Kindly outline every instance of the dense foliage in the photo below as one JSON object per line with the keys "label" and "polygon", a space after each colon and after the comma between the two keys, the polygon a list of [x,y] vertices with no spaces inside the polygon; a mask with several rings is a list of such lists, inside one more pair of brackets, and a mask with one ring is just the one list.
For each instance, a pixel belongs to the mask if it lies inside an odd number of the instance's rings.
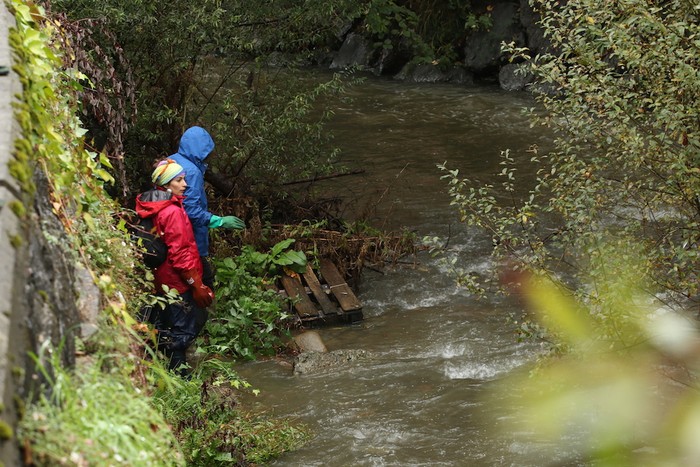
{"label": "dense foliage", "polygon": [[223,188],[224,194],[230,195],[237,180],[248,188],[252,181],[265,186],[324,171],[334,154],[319,126],[329,115],[312,107],[315,99],[342,89],[337,77],[324,84],[305,83],[291,71],[300,58],[307,57],[332,39],[344,22],[356,15],[354,2],[295,2],[281,1],[258,3],[210,0],[196,3],[180,1],[168,3],[54,0],[51,5],[67,34],[66,42],[77,51],[67,56],[67,65],[81,70],[90,81],[83,98],[92,132],[98,146],[107,145],[110,157],[123,166],[117,178],[122,196],[139,190],[140,175],[149,173],[152,161],[175,151],[182,131],[191,124],[199,124],[210,130],[217,144],[217,158],[211,161],[230,185]]}
{"label": "dense foliage", "polygon": [[[484,227],[494,239],[494,255],[510,262],[511,267],[565,274],[565,283],[597,308],[602,317],[614,314],[603,298],[605,291],[594,278],[604,273],[608,256],[604,245],[629,237],[641,244],[640,254],[645,260],[635,273],[651,279],[650,289],[671,292],[664,297],[684,307],[697,301],[698,289],[700,217],[700,111],[696,103],[700,97],[699,10],[691,2],[675,1],[659,2],[631,1],[602,2],[579,0],[567,2],[548,1],[534,2],[543,19],[541,23],[556,52],[531,58],[525,50],[514,50],[519,60],[524,60],[538,80],[534,87],[541,107],[532,110],[533,122],[552,128],[556,135],[553,151],[544,154],[535,146],[528,155],[503,154],[502,186],[480,186],[477,180],[460,180],[458,172],[446,169],[455,206],[459,208],[464,222]],[[515,157],[528,157],[541,167],[536,187],[521,186],[511,162]],[[590,273],[594,280],[591,286],[579,287]]]}
{"label": "dense foliage", "polygon": [[464,52],[463,47],[466,36],[475,30],[488,28],[491,24],[488,8],[482,9],[473,8],[471,0],[459,0],[437,1],[415,0],[394,1],[390,0],[369,0],[367,4],[363,25],[365,32],[376,41],[374,45],[386,52],[399,48],[399,53],[407,54],[410,60],[419,63],[433,63],[444,66],[450,66],[462,60]]}
{"label": "dense foliage", "polygon": [[304,253],[288,249],[294,240],[288,239],[273,246],[268,253],[259,252],[249,246],[244,246],[240,254],[236,258],[229,257],[215,261],[216,271],[217,295],[216,312],[207,323],[204,336],[200,339],[198,351],[207,354],[223,355],[228,357],[252,359],[260,355],[273,355],[285,345],[284,338],[288,336],[288,329],[292,324],[288,301],[279,296],[276,287],[266,287],[276,282],[284,267],[303,272],[307,261]]}
{"label": "dense foliage", "polygon": [[294,72],[300,64],[325,64],[348,30],[356,30],[374,39],[378,50],[401,48],[408,59],[448,64],[461,60],[463,40],[471,30],[488,25],[486,10],[476,15],[469,1],[320,0],[255,2],[208,0],[194,4],[180,0],[166,3],[142,1],[51,0],[50,5],[65,34],[66,65],[80,70],[87,79],[82,99],[86,119],[97,148],[104,149],[115,167],[116,193],[126,201],[140,188],[153,160],[174,152],[183,129],[196,123],[210,130],[217,144],[216,157],[211,160],[213,176],[210,180],[221,195],[231,197],[242,192],[268,195],[280,190],[285,182],[300,180],[328,172],[336,155],[323,124],[329,117],[327,101],[342,92],[346,82],[338,75],[319,85]]}
{"label": "dense foliage", "polygon": [[[556,136],[551,152],[532,146],[527,154],[502,153],[502,184],[484,185],[475,180],[461,179],[458,172],[442,165],[452,198],[464,222],[481,228],[493,239],[493,254],[500,274],[493,278],[518,296],[532,314],[516,318],[521,334],[547,340],[554,351],[533,368],[499,382],[494,396],[498,406],[510,400],[498,429],[545,450],[556,463],[596,465],[693,465],[700,457],[696,444],[700,401],[697,383],[699,334],[693,312],[698,303],[700,259],[700,111],[697,104],[700,94],[700,10],[695,2],[627,0],[604,2],[590,0],[532,1],[554,52],[531,58],[527,50],[511,49],[523,68],[537,77],[533,87],[540,106],[531,110],[534,123],[550,127]],[[540,168],[535,186],[522,186],[513,163],[516,157],[527,157]],[[461,280],[475,291],[486,291],[484,279],[469,271],[461,271]]]}
{"label": "dense foliage", "polygon": [[[14,68],[22,84],[21,100],[15,106],[15,117],[21,128],[22,136],[14,141],[14,158],[10,165],[10,172],[17,179],[28,198],[26,205],[12,205],[14,212],[21,218],[31,211],[31,197],[36,195],[34,168],[47,179],[51,209],[64,227],[70,244],[65,246],[64,253],[89,269],[109,304],[109,310],[120,316],[126,312],[122,293],[128,293],[139,281],[126,281],[117,288],[111,277],[135,277],[133,256],[130,248],[125,248],[127,237],[115,224],[112,216],[118,205],[106,194],[105,188],[113,179],[108,170],[111,166],[105,154],[92,151],[85,145],[83,137],[86,132],[76,114],[78,92],[81,88],[79,81],[83,76],[73,70],[65,71],[60,68],[60,57],[53,41],[58,31],[54,25],[45,21],[42,10],[18,1],[13,4],[17,25],[10,38],[14,50],[16,63]],[[24,239],[17,239],[17,247]]]}
{"label": "dense foliage", "polygon": [[[187,466],[239,466],[254,465],[269,461],[283,452],[297,448],[307,440],[308,432],[303,425],[293,424],[288,421],[265,416],[247,414],[241,409],[238,398],[242,391],[258,394],[247,382],[241,380],[228,364],[216,359],[207,359],[200,363],[190,380],[173,379],[170,385],[159,385],[153,395],[153,402],[159,408],[170,425],[177,439]],[[162,465],[175,465],[169,459],[162,461]]]}

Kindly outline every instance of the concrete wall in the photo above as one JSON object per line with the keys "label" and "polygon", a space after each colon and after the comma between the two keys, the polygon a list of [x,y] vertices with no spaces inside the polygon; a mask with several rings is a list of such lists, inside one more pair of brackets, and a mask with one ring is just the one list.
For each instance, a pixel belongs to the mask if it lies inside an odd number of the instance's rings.
{"label": "concrete wall", "polygon": [[[0,420],[15,430],[17,415],[17,406],[15,396],[20,379],[27,349],[21,346],[22,325],[21,315],[24,299],[23,289],[26,282],[26,271],[27,243],[26,226],[22,224],[9,207],[13,201],[23,201],[21,191],[13,177],[8,173],[8,163],[12,158],[15,135],[19,133],[19,128],[13,117],[12,101],[21,90],[21,86],[16,75],[11,71],[8,75],[0,76],[0,269],[0,400],[2,404]],[[14,20],[7,10],[4,1],[0,6],[0,66],[12,67],[12,56],[8,40],[9,28],[14,25]],[[21,465],[15,436],[13,438],[0,440],[0,460],[7,466]],[[19,239],[23,243],[17,247],[12,244],[14,238],[15,245]]]}

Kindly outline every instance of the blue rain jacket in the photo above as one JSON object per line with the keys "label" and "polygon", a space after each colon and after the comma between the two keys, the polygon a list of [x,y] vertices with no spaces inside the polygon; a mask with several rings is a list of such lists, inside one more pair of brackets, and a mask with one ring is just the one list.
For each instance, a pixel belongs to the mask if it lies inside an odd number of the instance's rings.
{"label": "blue rain jacket", "polygon": [[214,148],[214,141],[206,130],[196,125],[186,130],[181,138],[178,152],[169,157],[182,166],[185,172],[185,180],[188,185],[184,193],[184,207],[192,224],[195,238],[200,256],[208,256],[209,242],[209,223],[212,213],[208,211],[208,204],[204,184],[204,174],[208,168],[204,161]]}

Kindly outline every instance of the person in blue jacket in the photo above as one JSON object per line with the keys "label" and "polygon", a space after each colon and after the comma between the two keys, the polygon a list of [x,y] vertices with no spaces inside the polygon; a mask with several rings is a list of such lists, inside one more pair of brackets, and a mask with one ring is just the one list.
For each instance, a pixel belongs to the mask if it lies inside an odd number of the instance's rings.
{"label": "person in blue jacket", "polygon": [[208,260],[209,252],[209,229],[219,228],[244,229],[246,224],[236,216],[218,216],[211,213],[208,209],[208,204],[204,184],[204,175],[207,169],[206,159],[214,149],[214,142],[211,136],[204,128],[197,126],[192,126],[185,131],[180,140],[178,152],[168,157],[183,167],[188,186],[185,191],[183,204],[192,225],[195,239],[204,270],[202,280],[204,284],[213,289],[214,274],[211,265]]}

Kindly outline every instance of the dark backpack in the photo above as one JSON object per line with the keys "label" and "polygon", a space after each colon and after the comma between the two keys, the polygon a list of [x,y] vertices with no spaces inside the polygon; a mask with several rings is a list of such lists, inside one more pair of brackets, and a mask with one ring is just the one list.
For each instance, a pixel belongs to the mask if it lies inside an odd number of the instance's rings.
{"label": "dark backpack", "polygon": [[158,235],[154,226],[152,217],[147,218],[143,218],[136,216],[135,221],[132,225],[132,238],[137,245],[141,248],[142,258],[145,265],[152,269],[156,268],[163,264],[167,258],[168,249],[166,245]]}
{"label": "dark backpack", "polygon": [[[159,236],[154,225],[152,217],[144,218],[136,215],[130,224],[131,236],[134,242],[141,248],[143,261],[146,266],[152,269],[157,268],[166,261],[168,252],[167,246]],[[160,190],[148,190],[141,195],[141,201],[160,201],[170,199],[173,195],[168,192]]]}

